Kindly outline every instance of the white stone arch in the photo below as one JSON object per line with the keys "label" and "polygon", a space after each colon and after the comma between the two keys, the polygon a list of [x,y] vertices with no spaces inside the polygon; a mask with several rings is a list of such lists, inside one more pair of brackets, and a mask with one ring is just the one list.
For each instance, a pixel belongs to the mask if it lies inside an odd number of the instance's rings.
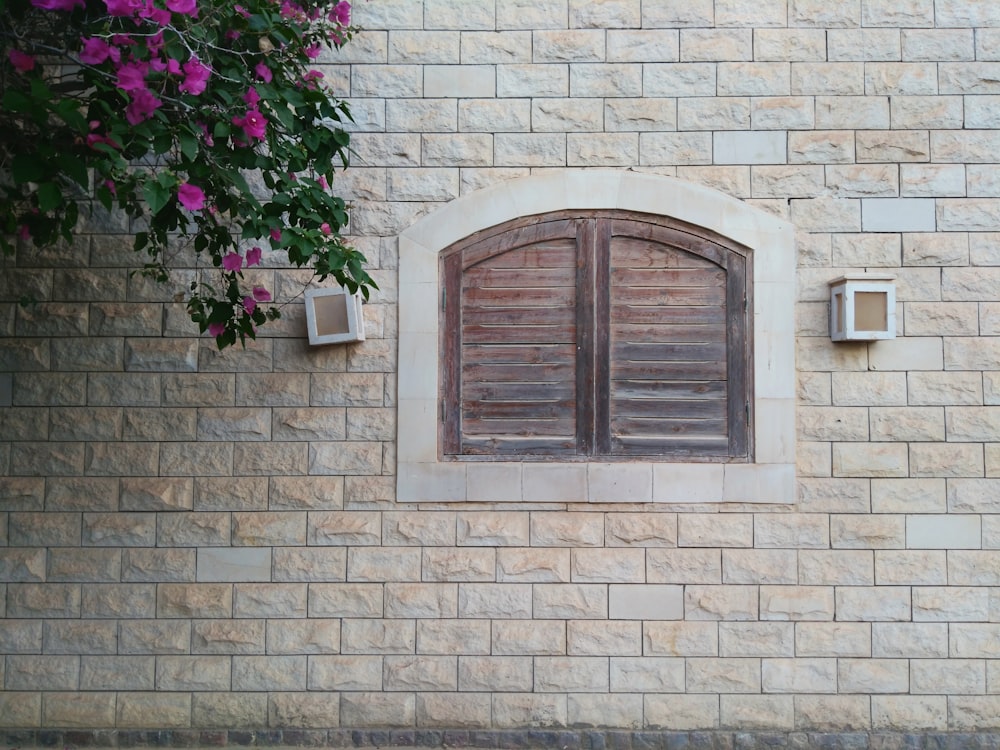
{"label": "white stone arch", "polygon": [[[421,219],[399,236],[399,336],[397,462],[397,502],[626,502],[701,503],[724,502],[787,503],[795,501],[795,421],[794,312],[796,264],[793,227],[789,223],[720,192],[674,178],[624,171],[567,169],[510,180],[456,199]],[[439,252],[472,233],[521,217],[568,209],[621,209],[671,217],[711,230],[753,249],[755,462],[751,463],[605,462],[513,461],[487,463],[438,460],[439,393]]]}

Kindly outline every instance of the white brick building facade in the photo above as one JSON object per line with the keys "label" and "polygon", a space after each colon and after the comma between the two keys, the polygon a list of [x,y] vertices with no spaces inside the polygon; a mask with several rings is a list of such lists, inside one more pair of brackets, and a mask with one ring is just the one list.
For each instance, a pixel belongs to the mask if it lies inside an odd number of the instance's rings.
{"label": "white brick building facade", "polygon": [[[96,220],[64,258],[21,252],[0,273],[0,728],[162,729],[366,727],[475,728],[567,727],[969,731],[1000,728],[1000,77],[1000,1],[971,0],[358,0],[354,20],[365,29],[322,71],[354,111],[356,160],[338,184],[351,205],[351,230],[380,287],[365,309],[368,339],[357,344],[309,349],[300,299],[254,345],[220,354],[194,332],[173,292],[137,277],[126,226]],[[407,233],[460,204],[481,212],[524,185],[591,185],[584,192],[537,196],[563,205],[593,194],[594,167],[602,183],[675,185],[666,214],[693,221],[733,199],[793,233],[795,254],[794,353],[794,476],[754,473],[754,496],[726,494],[723,478],[650,466],[649,482],[617,464],[542,481],[545,465],[463,476],[462,496],[397,498],[398,432],[405,396],[424,371],[402,342],[417,323],[399,318],[399,299],[423,279],[399,276]],[[865,270],[896,276],[898,337],[874,343],[832,343],[828,334],[828,281]],[[279,300],[295,297],[306,278],[271,261],[259,275]],[[175,283],[182,290],[197,271],[180,268]],[[500,498],[510,481],[520,487],[515,503]]]}

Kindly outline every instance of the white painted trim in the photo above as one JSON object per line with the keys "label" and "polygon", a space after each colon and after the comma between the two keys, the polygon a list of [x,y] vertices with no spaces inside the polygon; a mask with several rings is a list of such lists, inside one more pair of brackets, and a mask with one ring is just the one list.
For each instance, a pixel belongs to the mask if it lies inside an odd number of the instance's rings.
{"label": "white painted trim", "polygon": [[[459,198],[416,222],[399,236],[399,341],[397,479],[397,502],[693,502],[790,503],[795,501],[795,424],[794,311],[796,266],[793,225],[722,193],[674,178],[616,170],[556,170],[505,182]],[[439,461],[437,444],[439,363],[439,253],[467,235],[520,217],[567,209],[620,209],[668,216],[711,230],[753,249],[755,458],[754,464],[716,464],[665,462],[578,463],[551,461],[487,463]]]}

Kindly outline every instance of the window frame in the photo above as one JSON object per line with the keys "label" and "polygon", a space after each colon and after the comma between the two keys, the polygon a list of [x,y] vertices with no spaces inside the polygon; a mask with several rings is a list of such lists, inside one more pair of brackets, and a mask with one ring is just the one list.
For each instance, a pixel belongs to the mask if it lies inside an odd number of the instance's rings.
{"label": "window frame", "polygon": [[[469,461],[564,460],[753,462],[752,327],[748,321],[752,300],[752,250],[715,233],[671,218],[617,209],[561,211],[519,218],[463,238],[440,253],[440,283],[442,291],[442,319],[440,344],[442,363],[440,399],[443,408],[439,438],[441,460]],[[726,274],[725,303],[727,447],[704,449],[696,440],[664,440],[650,449],[628,444],[628,436],[617,446],[611,430],[612,336],[612,244],[615,238],[647,240],[653,247],[697,257]],[[576,434],[573,447],[522,448],[512,435],[512,446],[497,449],[467,447],[463,427],[463,329],[465,273],[481,268],[509,252],[560,239],[573,242],[575,266],[573,305],[577,351],[574,365]],[[647,273],[655,275],[659,269],[651,268]]]}
{"label": "window frame", "polygon": [[[726,502],[780,504],[795,503],[795,379],[794,352],[795,256],[793,227],[783,219],[714,190],[669,177],[629,171],[552,170],[503,182],[452,201],[417,221],[399,235],[399,354],[396,463],[397,469],[396,498],[397,503],[602,503],[649,503],[694,504]],[[568,209],[620,209],[671,217],[716,233],[753,250],[754,457],[752,463],[711,463],[644,461],[520,461],[486,462],[448,461],[439,458],[440,304],[439,253],[461,239],[519,217]]]}

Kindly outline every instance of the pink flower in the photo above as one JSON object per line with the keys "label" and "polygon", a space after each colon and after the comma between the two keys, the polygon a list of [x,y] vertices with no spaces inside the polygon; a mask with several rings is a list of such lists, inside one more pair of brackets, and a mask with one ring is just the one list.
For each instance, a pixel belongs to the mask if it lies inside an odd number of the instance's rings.
{"label": "pink flower", "polygon": [[162,101],[157,98],[147,89],[143,89],[132,93],[132,98],[129,104],[126,108],[126,118],[129,123],[133,125],[137,125],[152,116],[153,112],[162,105]]}
{"label": "pink flower", "polygon": [[246,254],[246,264],[248,267],[260,264],[262,253],[262,249],[257,246],[253,246]]}
{"label": "pink flower", "polygon": [[83,47],[79,57],[81,61],[86,64],[95,65],[99,64],[108,59],[111,53],[111,47],[102,39],[98,37],[83,38]]}
{"label": "pink flower", "polygon": [[103,0],[110,15],[124,17],[134,16],[141,6],[141,0]]}
{"label": "pink flower", "polygon": [[341,26],[348,26],[350,23],[350,15],[351,7],[349,2],[342,0],[331,10],[328,16],[328,21],[335,22]]}
{"label": "pink flower", "polygon": [[329,189],[329,186],[326,177],[322,175],[318,178],[318,184],[325,190]]}
{"label": "pink flower", "polygon": [[235,12],[242,16],[244,18],[250,18],[250,13],[241,5],[236,4],[234,8]]}
{"label": "pink flower", "polygon": [[249,314],[253,313],[257,306],[257,302],[251,297],[245,296],[242,301],[243,306],[245,311]]}
{"label": "pink flower", "polygon": [[172,58],[168,58],[166,65],[166,69],[170,74],[177,75],[181,74],[182,70],[183,70],[181,64],[178,60]]}
{"label": "pink flower", "polygon": [[31,70],[35,67],[35,57],[26,53],[20,51],[16,49],[11,49],[8,54],[8,58],[16,70],[20,72],[27,72]]}
{"label": "pink flower", "polygon": [[281,242],[282,235],[281,231],[277,229],[270,229],[270,237],[272,241],[277,242]]}
{"label": "pink flower", "polygon": [[333,232],[329,223],[324,222],[320,228],[324,235],[329,235]]}
{"label": "pink flower", "polygon": [[225,332],[226,328],[225,324],[221,323],[210,323],[208,326],[208,331],[211,336],[216,337],[221,336]]}
{"label": "pink flower", "polygon": [[182,183],[178,189],[178,200],[184,208],[190,211],[197,211],[204,208],[205,198],[204,191],[200,188],[189,183]]}
{"label": "pink flower", "polygon": [[179,87],[179,91],[185,91],[191,94],[196,95],[203,93],[207,86],[208,80],[211,74],[211,69],[200,62],[199,60],[193,58],[184,64],[183,69],[186,75],[184,80]]}
{"label": "pink flower", "polygon": [[250,87],[243,97],[243,101],[247,104],[252,107],[259,103],[260,99],[259,95],[254,87]]}
{"label": "pink flower", "polygon": [[75,8],[84,6],[84,0],[31,0],[31,5],[40,8],[47,10],[71,11]]}
{"label": "pink flower", "polygon": [[169,12],[160,8],[156,8],[150,0],[145,0],[145,2],[139,11],[139,17],[149,19],[162,26],[170,23],[171,19]]}
{"label": "pink flower", "polygon": [[252,290],[253,298],[258,302],[267,302],[272,300],[271,296],[269,292],[264,287],[255,286]]}
{"label": "pink flower", "polygon": [[222,257],[222,266],[224,270],[232,272],[238,271],[242,268],[243,260],[242,256],[235,252],[231,252]]}
{"label": "pink flower", "polygon": [[171,12],[189,16],[196,19],[198,15],[198,9],[196,0],[166,0],[166,6]]}
{"label": "pink flower", "polygon": [[259,110],[253,109],[247,111],[244,117],[241,118],[233,117],[231,122],[241,128],[246,136],[251,142],[255,139],[260,140],[264,138],[268,121]]}
{"label": "pink flower", "polygon": [[321,53],[321,46],[317,43],[309,46],[305,48],[305,55],[310,59],[315,59],[319,57]]}
{"label": "pink flower", "polygon": [[117,194],[115,182],[110,179],[106,179],[103,184],[113,195]]}
{"label": "pink flower", "polygon": [[266,83],[270,83],[272,81],[273,77],[272,73],[265,63],[261,62],[254,67],[256,75]]}
{"label": "pink flower", "polygon": [[[159,54],[163,48],[164,44],[164,33],[162,30],[148,39],[146,45],[151,54]],[[169,15],[166,22],[169,23]],[[147,8],[152,7],[150,4]]]}
{"label": "pink flower", "polygon": [[150,66],[146,63],[129,62],[121,65],[118,69],[117,84],[118,88],[124,91],[129,92],[141,91],[146,89],[146,77]]}
{"label": "pink flower", "polygon": [[29,227],[25,224],[21,224],[18,228],[18,237],[23,240],[27,241],[27,240],[31,239],[31,235]]}
{"label": "pink flower", "polygon": [[214,146],[214,140],[212,134],[209,130],[207,125],[202,122],[197,122],[196,124],[201,130],[203,135],[203,139],[206,145],[210,147]]}

